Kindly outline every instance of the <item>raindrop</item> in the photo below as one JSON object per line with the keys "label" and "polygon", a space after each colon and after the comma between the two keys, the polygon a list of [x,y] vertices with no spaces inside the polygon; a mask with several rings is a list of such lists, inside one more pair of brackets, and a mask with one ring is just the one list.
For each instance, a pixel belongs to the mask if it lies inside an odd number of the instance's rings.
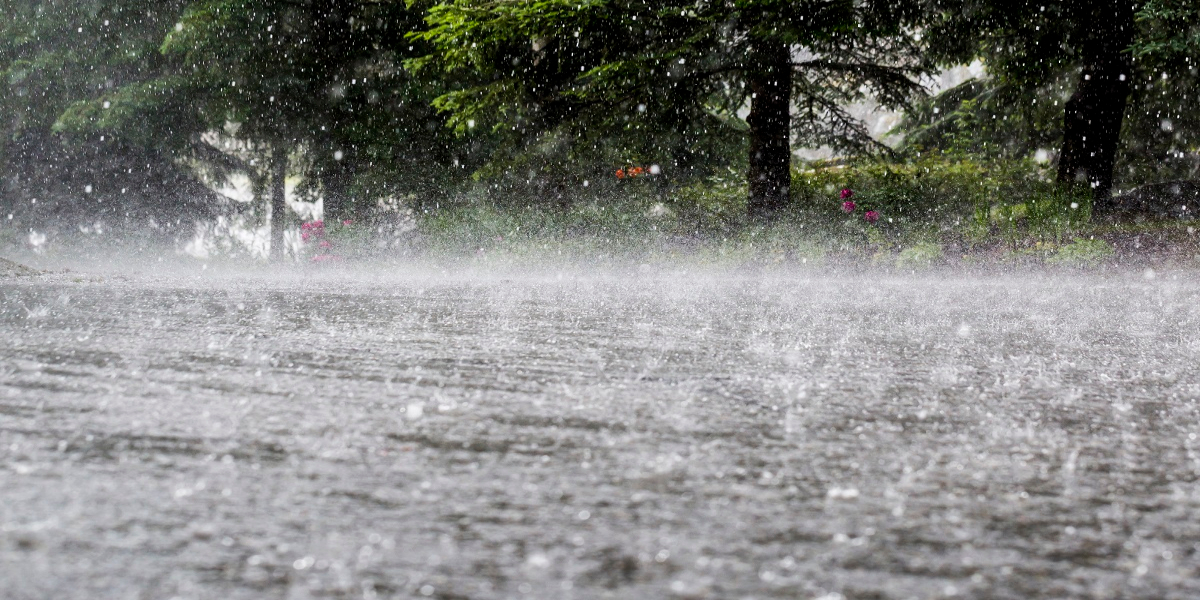
{"label": "raindrop", "polygon": [[410,419],[417,419],[423,417],[423,404],[415,402],[407,405],[405,415]]}

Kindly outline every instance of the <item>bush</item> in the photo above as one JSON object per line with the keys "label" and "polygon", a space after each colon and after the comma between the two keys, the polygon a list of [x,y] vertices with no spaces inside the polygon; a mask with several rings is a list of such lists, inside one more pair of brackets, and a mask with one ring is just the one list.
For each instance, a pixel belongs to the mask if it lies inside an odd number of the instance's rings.
{"label": "bush", "polygon": [[928,155],[918,160],[903,162],[857,161],[844,164],[818,163],[797,169],[793,178],[793,199],[799,211],[822,210],[836,212],[842,203],[837,191],[843,188],[853,189],[855,202],[865,210],[876,210],[887,223],[930,226],[943,230],[959,227],[970,222],[978,209],[1008,198],[1023,198],[1038,190],[1052,189],[1041,169],[1032,163],[1023,161],[982,162],[966,159],[952,159],[939,155]]}
{"label": "bush", "polygon": [[[1031,161],[983,161],[933,154],[913,161],[887,162],[877,160],[831,161],[803,164],[793,171],[792,204],[771,224],[751,220],[746,213],[747,192],[743,174],[732,170],[672,188],[669,180],[656,177],[616,177],[575,190],[567,202],[513,202],[503,190],[484,191],[418,215],[421,236],[428,250],[470,255],[521,254],[575,255],[584,261],[589,252],[599,256],[650,257],[660,253],[712,254],[722,260],[733,257],[762,262],[822,262],[832,254],[855,260],[883,261],[903,267],[923,267],[944,261],[946,253],[969,253],[974,246],[989,252],[1008,244],[1014,252],[1035,247],[1056,248],[1065,240],[1079,235],[1090,218],[1091,206],[1086,197],[1058,191],[1047,170]],[[1102,250],[1080,246],[1063,251],[1061,261],[1093,261]]]}
{"label": "bush", "polygon": [[997,232],[1011,243],[1016,244],[1019,240],[1031,236],[1058,242],[1074,233],[1091,218],[1092,205],[1090,194],[1054,189],[1040,189],[1031,193],[977,208],[971,232],[978,239]]}
{"label": "bush", "polygon": [[927,153],[922,158],[901,162],[865,161],[812,163],[797,169],[792,180],[795,211],[809,219],[822,218],[832,225],[844,217],[839,190],[852,189],[856,214],[871,210],[879,214],[879,225],[891,243],[909,245],[934,237],[960,237],[970,244],[986,243],[991,240],[1005,241],[1015,246],[1021,240],[1042,239],[1058,242],[1077,233],[1091,218],[1091,199],[1086,190],[1064,191],[1057,187],[1048,169],[1030,160],[981,160]]}
{"label": "bush", "polygon": [[909,247],[903,249],[896,258],[896,264],[900,267],[928,267],[940,261],[944,258],[944,253],[941,245],[934,242],[919,242]]}
{"label": "bush", "polygon": [[746,222],[747,204],[747,189],[743,176],[735,171],[731,170],[726,173],[711,177],[704,181],[683,187],[670,194],[666,204],[678,217],[681,224],[698,232],[709,233],[728,230]]}
{"label": "bush", "polygon": [[1047,259],[1048,263],[1070,266],[1096,266],[1114,254],[1114,247],[1104,240],[1096,239],[1078,239],[1072,242],[1059,247],[1056,253]]}

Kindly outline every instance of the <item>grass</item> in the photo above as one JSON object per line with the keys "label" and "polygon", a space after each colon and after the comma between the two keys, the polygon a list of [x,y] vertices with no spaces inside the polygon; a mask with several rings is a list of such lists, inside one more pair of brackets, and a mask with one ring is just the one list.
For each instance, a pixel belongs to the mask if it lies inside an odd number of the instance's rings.
{"label": "grass", "polygon": [[[1140,261],[1167,261],[1186,266],[1200,266],[1200,241],[1189,223],[1170,221],[1129,224],[1094,221],[1088,196],[1059,190],[1043,167],[1027,162],[992,164],[932,157],[899,165],[876,162],[804,165],[793,173],[792,206],[769,225],[746,218],[745,188],[736,172],[668,190],[651,180],[635,181],[552,208],[493,203],[483,196],[431,213],[417,221],[425,255],[480,262],[548,259],[585,264],[615,260],[652,264],[684,260],[703,263],[864,265],[910,270],[952,265],[1047,265],[1084,269]],[[854,212],[843,211],[842,189],[853,190]],[[863,218],[866,210],[877,211],[881,217],[874,225]]]}
{"label": "grass", "polygon": [[[1062,268],[1102,268],[1109,265],[1152,263],[1200,267],[1200,226],[1181,221],[1107,222],[1093,219],[1088,197],[1057,190],[1047,169],[1030,162],[987,163],[931,155],[899,164],[875,161],[801,164],[794,172],[790,207],[769,224],[748,219],[743,174],[730,171],[682,186],[649,177],[598,182],[567,195],[567,202],[548,202],[480,186],[475,192],[421,211],[406,205],[376,220],[327,225],[327,234],[341,258],[390,258],[477,265],[547,262],[587,266],[716,264],[733,266],[824,265],[911,270],[984,265],[1046,265]],[[233,262],[248,260],[232,238],[223,246],[229,253],[210,259]],[[852,190],[853,211],[843,211],[843,190]],[[881,215],[873,224],[863,218],[869,209]],[[14,228],[0,229],[0,237],[16,235]],[[133,240],[118,236],[127,253]],[[15,237],[3,246],[24,243]]]}

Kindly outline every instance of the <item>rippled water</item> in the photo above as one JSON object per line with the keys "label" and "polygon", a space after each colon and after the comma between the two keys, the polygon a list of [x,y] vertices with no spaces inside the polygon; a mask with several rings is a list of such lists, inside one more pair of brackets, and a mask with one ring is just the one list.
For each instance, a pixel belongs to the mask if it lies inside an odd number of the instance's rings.
{"label": "rippled water", "polygon": [[1194,598],[1200,595],[1200,278],[1185,272],[1171,277],[1048,275],[901,278],[805,274],[455,277],[428,276],[366,282],[343,280],[21,278],[0,283],[0,597],[16,600],[51,598],[722,598]]}

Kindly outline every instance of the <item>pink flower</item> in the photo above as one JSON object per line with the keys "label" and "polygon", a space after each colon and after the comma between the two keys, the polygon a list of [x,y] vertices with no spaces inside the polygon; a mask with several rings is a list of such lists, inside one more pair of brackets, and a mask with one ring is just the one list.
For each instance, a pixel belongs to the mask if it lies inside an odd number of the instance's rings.
{"label": "pink flower", "polygon": [[330,248],[332,245],[329,241],[325,240],[322,240],[319,245],[322,248]]}
{"label": "pink flower", "polygon": [[840,199],[847,200],[851,198],[854,194],[853,189],[845,188],[840,191]]}
{"label": "pink flower", "polygon": [[846,200],[842,205],[842,210],[847,213],[851,213],[856,209],[856,204],[852,201]]}
{"label": "pink flower", "polygon": [[323,254],[319,254],[311,257],[311,262],[326,262],[339,260],[339,257],[335,255]]}
{"label": "pink flower", "polygon": [[875,223],[879,218],[879,212],[872,210],[868,211],[864,214],[864,219],[869,223]]}
{"label": "pink flower", "polygon": [[351,225],[352,221],[353,220],[347,219],[345,220],[344,220],[342,224],[345,225]]}

